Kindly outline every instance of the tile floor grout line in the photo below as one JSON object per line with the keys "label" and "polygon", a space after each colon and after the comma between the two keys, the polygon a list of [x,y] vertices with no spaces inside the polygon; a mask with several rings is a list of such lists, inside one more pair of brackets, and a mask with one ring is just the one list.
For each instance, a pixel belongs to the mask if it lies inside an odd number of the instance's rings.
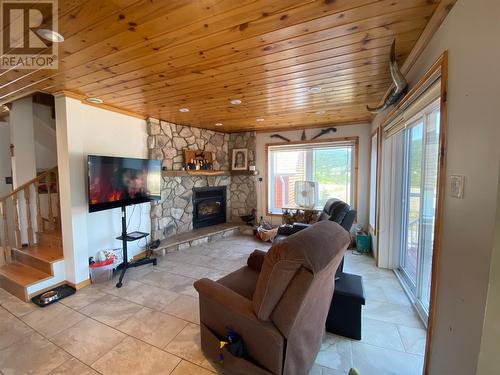
{"label": "tile floor grout line", "polygon": [[[153,344],[147,342],[142,339],[138,338],[120,330],[116,327],[111,326],[92,317],[81,313],[85,317],[119,332],[123,333],[125,336],[121,341],[112,347],[105,353],[101,356],[100,356],[89,365],[88,365],[60,346],[44,335],[25,323],[29,327],[39,334],[54,345],[68,354],[73,358],[77,360],[100,374],[103,374],[97,370],[92,366],[99,360],[119,345],[126,339],[130,337],[130,338],[135,339],[145,344],[153,347],[177,358],[180,360],[179,363],[183,360],[201,368],[206,369],[206,368],[202,366],[169,351],[165,349],[186,327],[190,324],[196,324],[194,323],[185,321],[187,323],[166,345],[164,349]],[[59,334],[74,326],[74,325],[60,332]],[[78,322],[75,325],[81,322],[83,319]],[[15,317],[19,319],[21,318]],[[54,369],[50,371],[54,371]]]}
{"label": "tile floor grout line", "polygon": [[[19,317],[16,316],[10,312],[8,312],[12,315],[17,319],[34,331],[36,333],[43,337],[42,338],[46,340],[52,344],[56,347],[68,354],[71,358],[67,358],[69,359],[74,358],[83,363],[83,362],[66,350],[54,342],[49,338],[42,333],[38,331],[34,328],[29,325],[25,322]],[[74,326],[73,324],[72,326],[65,329],[57,334],[56,336],[70,328]],[[57,368],[52,369],[49,373],[52,372],[60,366],[55,367]],[[92,367],[84,363],[87,367],[91,368]],[[78,322],[75,325],[80,322],[84,320],[83,319]],[[64,361],[63,363],[67,362],[68,361]],[[31,313],[27,314],[26,315],[26,316],[30,314]]]}
{"label": "tile floor grout line", "polygon": [[[118,296],[102,291],[105,295],[79,309],[76,309],[70,306],[63,305],[83,315],[101,323],[102,322],[83,312],[81,310],[95,303],[101,299],[107,296],[112,296],[120,299],[134,304],[143,308],[147,308],[152,310],[169,316],[175,318],[182,320],[185,322],[200,325],[197,323],[195,323],[167,312],[148,307],[132,301],[126,299],[122,297]],[[177,299],[180,295],[186,296],[178,293]],[[139,311],[135,313],[133,315],[134,317]],[[196,298],[195,296],[190,298]],[[113,329],[114,327],[109,326]],[[57,301],[61,303],[63,302]]]}
{"label": "tile floor grout line", "polygon": [[[96,370],[93,366],[95,363],[110,352],[117,347],[130,336],[126,335],[124,335],[126,336],[115,345],[110,348],[107,352],[97,358],[89,365],[88,366],[94,370],[100,373],[100,372]],[[104,323],[100,322],[98,322],[102,324]],[[110,328],[112,328],[111,326]]]}
{"label": "tile floor grout line", "polygon": [[[86,317],[96,322],[104,325],[112,329],[124,334],[125,336],[120,342],[111,348],[104,354],[96,359],[92,364],[87,366],[95,370],[92,366],[93,365],[104,356],[115,348],[122,343],[125,339],[129,337],[136,340],[140,341],[145,344],[153,347],[173,356],[181,360],[184,360],[188,362],[201,368],[206,369],[206,368],[202,366],[171,352],[166,350],[166,346],[168,346],[171,342],[175,340],[180,333],[190,324],[194,324],[199,326],[199,324],[194,323],[185,321],[187,324],[168,342],[164,348],[159,347],[153,344],[147,342],[141,339],[124,332],[118,329],[118,327],[113,327],[106,323],[100,321],[90,316],[81,313]],[[78,358],[73,356],[73,355],[54,343],[52,343],[63,350],[75,358],[78,359]],[[59,334],[65,331],[66,329],[59,333]],[[41,335],[45,338],[47,337]],[[47,338],[47,340],[51,340]]]}
{"label": "tile floor grout line", "polygon": [[183,360],[184,359],[180,359],[180,360],[176,365],[169,373],[169,375],[173,374],[176,368],[179,367],[179,366]]}
{"label": "tile floor grout line", "polygon": [[[49,375],[61,367],[66,363],[74,359],[85,366],[99,374],[104,375],[103,373],[95,369],[83,362],[81,360],[74,356],[69,353],[67,354],[70,354],[71,358],[70,358],[54,369],[50,371],[47,375]],[[54,345],[58,346],[55,344],[54,344]]]}
{"label": "tile floor grout line", "polygon": [[[122,340],[107,351],[106,353],[99,357],[88,366],[85,362],[84,364],[89,367],[96,370],[91,366],[105,355],[122,343],[126,338],[130,337],[138,340],[144,343],[155,347],[163,351],[163,350],[154,345],[153,345],[126,333],[120,330],[116,327],[113,327],[109,325],[83,313],[70,307],[69,308],[76,312],[78,312],[85,317],[72,326],[65,329],[57,334],[56,336],[73,327],[77,324],[81,322],[86,318],[90,319],[96,322],[104,325],[123,334],[125,336]],[[66,350],[54,342],[49,338],[40,333],[42,336],[59,348],[78,360],[83,363],[83,362]],[[39,332],[34,329],[38,334]],[[27,325],[31,328],[33,327]],[[96,371],[100,373],[97,369]],[[178,358],[180,357],[175,356]]]}
{"label": "tile floor grout line", "polygon": [[386,350],[388,351],[392,351],[400,353],[407,354],[420,357],[423,357],[423,355],[421,355],[413,353],[406,352],[405,350],[400,350],[392,348],[388,348],[377,345],[370,343],[359,341],[351,341],[351,343],[353,342],[356,344],[361,344],[366,345],[380,349]]}
{"label": "tile floor grout line", "polygon": [[[406,346],[401,333],[400,328],[401,327],[412,329],[420,329],[418,328],[410,327],[403,325],[397,325],[398,334],[400,335],[401,341],[405,350],[406,353],[415,355],[424,356],[424,354],[420,354],[412,352],[409,352]],[[427,341],[427,332],[426,330],[422,330],[425,331],[425,341]]]}
{"label": "tile floor grout line", "polygon": [[401,323],[397,323],[389,321],[383,320],[371,316],[369,317],[365,317],[365,318],[377,321],[378,322],[389,324],[394,324],[392,325],[400,326],[408,328],[416,329],[420,329],[425,331],[425,329],[418,327],[407,325]]}
{"label": "tile floor grout line", "polygon": [[[126,335],[132,337],[136,338],[135,337],[125,332],[120,330],[118,327],[126,321],[133,317],[141,311],[142,309],[135,313],[129,318],[119,323],[117,327],[114,327],[91,316],[81,312],[80,313],[86,317],[99,323],[107,326],[108,327],[118,331]],[[150,309],[156,312],[161,313],[180,320],[188,324],[194,324],[198,325],[200,324],[193,323],[184,319],[182,319],[164,312],[158,310]],[[139,306],[149,308],[147,307],[142,305],[136,304]],[[72,309],[75,311],[78,312],[80,311]],[[152,344],[147,343],[151,346]],[[140,340],[144,342],[146,341]],[[119,298],[121,297],[116,297]]]}

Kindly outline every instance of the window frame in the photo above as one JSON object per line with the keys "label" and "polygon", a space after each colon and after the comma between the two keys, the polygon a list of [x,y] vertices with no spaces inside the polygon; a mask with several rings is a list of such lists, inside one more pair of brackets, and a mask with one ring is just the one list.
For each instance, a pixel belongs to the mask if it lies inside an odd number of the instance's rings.
{"label": "window frame", "polygon": [[350,137],[339,137],[316,140],[295,141],[266,143],[265,148],[266,152],[265,153],[266,160],[265,165],[265,210],[266,216],[270,217],[275,216],[281,217],[283,213],[274,213],[270,212],[269,201],[269,157],[270,147],[277,146],[296,145],[305,145],[327,143],[334,143],[351,142],[354,144],[353,167],[353,199],[352,208],[357,210],[358,202],[358,174],[359,166],[358,168],[359,158],[359,136],[354,136]]}

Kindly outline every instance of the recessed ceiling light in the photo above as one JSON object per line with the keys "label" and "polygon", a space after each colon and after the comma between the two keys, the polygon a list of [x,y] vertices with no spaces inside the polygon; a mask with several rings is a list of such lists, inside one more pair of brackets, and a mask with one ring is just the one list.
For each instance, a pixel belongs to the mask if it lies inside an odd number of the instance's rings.
{"label": "recessed ceiling light", "polygon": [[264,118],[257,118],[256,121],[259,122],[263,122],[264,120]]}
{"label": "recessed ceiling light", "polygon": [[94,104],[102,104],[103,102],[103,100],[99,98],[93,97],[89,97],[85,99],[88,102]]}
{"label": "recessed ceiling light", "polygon": [[189,112],[189,109],[187,108],[180,108],[179,111],[183,113]]}
{"label": "recessed ceiling light", "polygon": [[327,112],[324,110],[320,110],[316,112],[316,115],[323,115]]}
{"label": "recessed ceiling light", "polygon": [[310,93],[319,93],[322,89],[322,88],[317,86],[315,87],[310,87],[307,91]]}
{"label": "recessed ceiling light", "polygon": [[233,99],[229,101],[231,102],[230,103],[234,105],[239,105],[243,102],[239,99]]}
{"label": "recessed ceiling light", "polygon": [[215,126],[219,127],[224,125],[222,124],[224,123],[217,122],[219,123],[215,123]]}
{"label": "recessed ceiling light", "polygon": [[38,29],[34,32],[44,39],[55,43],[59,43],[64,41],[65,40],[63,36],[55,31],[48,29]]}

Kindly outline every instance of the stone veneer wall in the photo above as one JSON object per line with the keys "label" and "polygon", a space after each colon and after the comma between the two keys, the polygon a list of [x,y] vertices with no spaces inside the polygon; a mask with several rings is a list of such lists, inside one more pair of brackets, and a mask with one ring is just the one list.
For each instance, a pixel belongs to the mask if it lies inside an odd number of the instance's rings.
{"label": "stone veneer wall", "polygon": [[150,118],[147,120],[148,142],[149,155],[151,159],[162,160],[162,168],[169,170],[181,170],[184,163],[184,159],[183,150],[187,148],[193,150],[201,150],[213,152],[215,157],[214,164],[214,170],[229,170],[229,144],[230,134],[175,124]]}
{"label": "stone veneer wall", "polygon": [[[163,239],[171,235],[188,231],[193,229],[192,224],[193,214],[192,191],[193,187],[219,186],[227,186],[227,221],[240,222],[239,216],[249,213],[251,209],[256,207],[255,177],[245,176],[189,176],[187,177],[162,177],[161,200],[152,203],[151,212],[151,220],[152,240]],[[183,150],[187,149],[210,151],[214,153],[214,170],[229,170],[231,153],[232,148],[248,148],[249,164],[255,166],[255,132],[231,134],[185,126],[151,118],[147,122],[149,158],[162,161],[162,168],[168,170],[181,170],[184,163]]]}
{"label": "stone veneer wall", "polygon": [[[232,176],[230,189],[232,199],[231,212],[233,220],[249,213],[252,208],[257,208],[256,180],[256,176]],[[248,148],[248,165],[255,165],[256,140],[256,136],[255,132],[243,132],[241,133],[231,133],[229,139],[229,149],[231,153],[233,149],[244,148]]]}

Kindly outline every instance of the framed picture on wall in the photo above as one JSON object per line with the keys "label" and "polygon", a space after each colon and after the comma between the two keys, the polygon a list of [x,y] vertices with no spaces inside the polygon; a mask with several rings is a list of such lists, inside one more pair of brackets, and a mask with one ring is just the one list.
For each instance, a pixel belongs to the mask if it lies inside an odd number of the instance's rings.
{"label": "framed picture on wall", "polygon": [[247,170],[248,166],[248,149],[242,149],[233,149],[232,152],[232,170]]}

